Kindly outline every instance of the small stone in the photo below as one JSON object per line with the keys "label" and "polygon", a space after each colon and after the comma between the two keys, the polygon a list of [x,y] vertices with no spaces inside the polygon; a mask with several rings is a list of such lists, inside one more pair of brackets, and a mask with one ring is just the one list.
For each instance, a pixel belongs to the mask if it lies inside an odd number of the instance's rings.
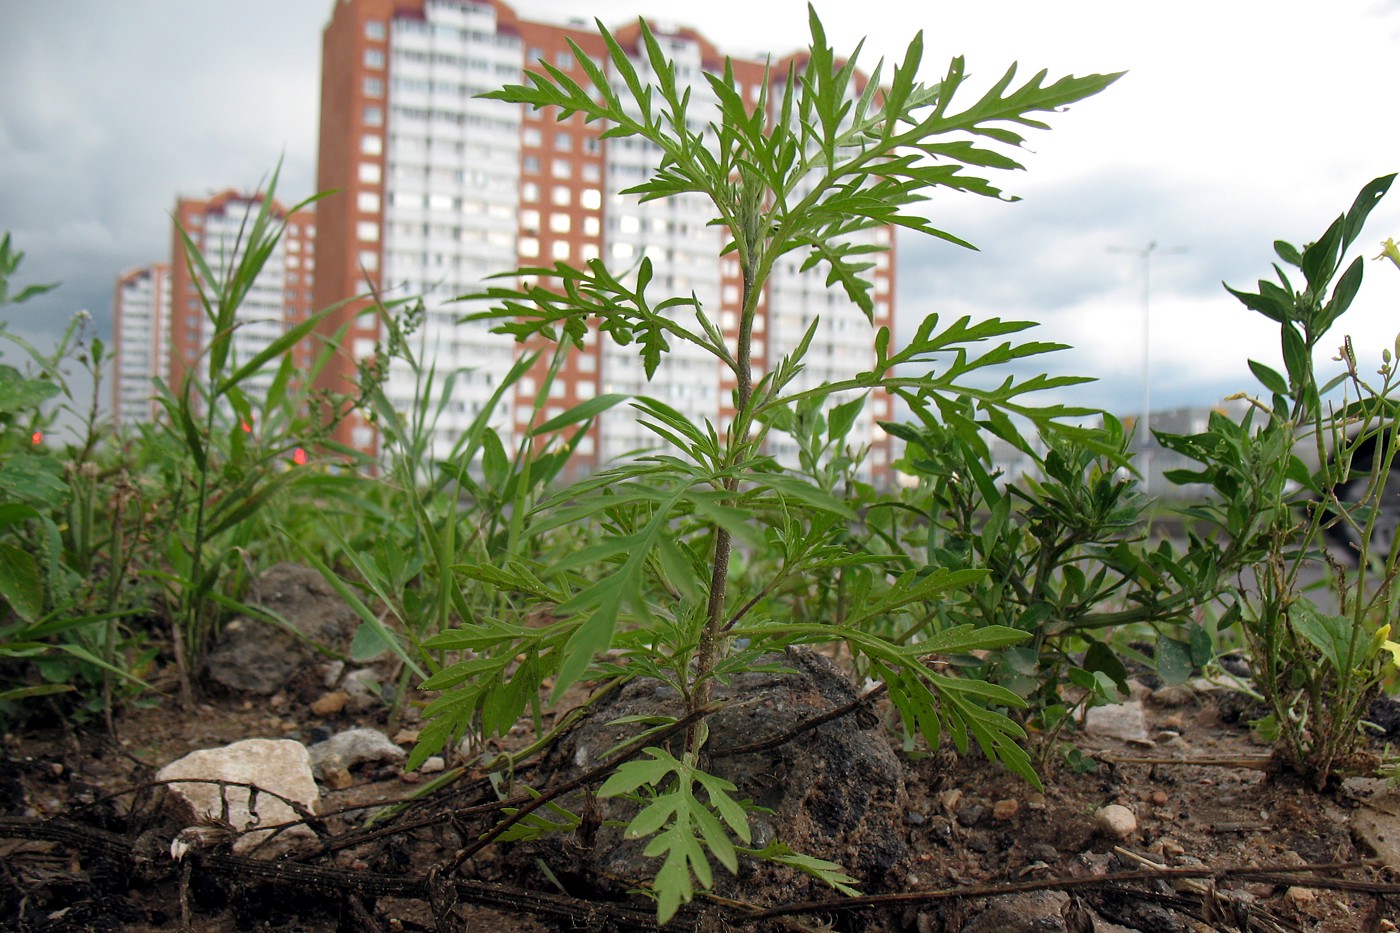
{"label": "small stone", "polygon": [[966,843],[968,848],[977,853],[984,854],[990,852],[993,848],[993,841],[987,833],[983,832],[976,832],[969,835]]}
{"label": "small stone", "polygon": [[959,789],[949,789],[941,792],[938,797],[941,808],[946,812],[952,812],[957,808],[963,797],[963,792]]}
{"label": "small stone", "polygon": [[1152,692],[1150,699],[1154,704],[1164,707],[1177,708],[1190,704],[1196,698],[1196,691],[1187,684],[1176,684],[1164,686]]}
{"label": "small stone", "polygon": [[1009,798],[995,802],[992,811],[993,819],[997,821],[1004,821],[1009,820],[1015,816],[1019,811],[1020,807],[1019,801],[1013,798]]}
{"label": "small stone", "polygon": [[1136,816],[1126,807],[1116,804],[1111,804],[1096,811],[1094,816],[1096,825],[1101,832],[1115,839],[1124,840],[1131,836],[1137,831],[1138,825]]}
{"label": "small stone", "polygon": [[1179,858],[1185,854],[1185,848],[1178,840],[1170,836],[1165,836],[1158,840],[1157,847],[1164,858]]}
{"label": "small stone", "polygon": [[1158,790],[1151,793],[1150,798],[1151,803],[1155,806],[1164,806],[1170,801],[1168,796],[1163,790]]}
{"label": "small stone", "polygon": [[393,743],[397,745],[406,745],[416,743],[421,730],[405,728],[399,730],[392,738]]}
{"label": "small stone", "polygon": [[352,785],[353,779],[341,756],[334,753],[327,753],[317,762],[315,770],[322,783],[332,790],[342,790]]}
{"label": "small stone", "polygon": [[923,825],[926,821],[925,815],[916,811],[908,810],[905,814],[905,819],[908,824],[915,826]]}
{"label": "small stone", "polygon": [[987,812],[985,807],[975,803],[967,803],[958,807],[955,815],[959,824],[965,827],[972,827],[978,824]]}
{"label": "small stone", "polygon": [[1091,708],[1086,712],[1084,729],[1087,734],[1111,738],[1134,744],[1150,744],[1142,702],[1135,700],[1130,702]]}
{"label": "small stone", "polygon": [[1059,852],[1054,846],[1047,843],[1035,843],[1028,847],[1027,852],[1028,857],[1034,861],[1050,864],[1057,862],[1060,856]]}
{"label": "small stone", "polygon": [[348,694],[351,708],[357,711],[364,711],[380,705],[384,702],[383,695],[383,688],[379,682],[377,672],[372,668],[361,668],[350,672],[344,678],[341,685],[343,690]]}
{"label": "small stone", "polygon": [[1291,907],[1300,908],[1309,904],[1316,900],[1318,894],[1313,889],[1297,886],[1290,886],[1284,893],[1284,899]]}
{"label": "small stone", "polygon": [[422,764],[419,769],[421,773],[426,774],[442,772],[446,766],[445,760],[440,756],[429,756]]}
{"label": "small stone", "polygon": [[346,692],[338,690],[325,693],[311,704],[311,712],[318,717],[326,717],[338,714],[345,708],[350,698]]}
{"label": "small stone", "polygon": [[321,763],[329,756],[336,755],[347,769],[366,762],[400,761],[406,757],[406,753],[376,729],[358,728],[344,731],[310,747],[309,752],[313,765],[319,769]]}

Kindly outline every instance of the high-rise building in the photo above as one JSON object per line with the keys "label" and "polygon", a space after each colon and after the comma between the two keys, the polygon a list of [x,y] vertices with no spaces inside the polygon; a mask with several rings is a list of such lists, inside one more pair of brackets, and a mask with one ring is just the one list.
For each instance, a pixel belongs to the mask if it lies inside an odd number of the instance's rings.
{"label": "high-rise building", "polygon": [[[181,197],[176,203],[169,261],[133,270],[118,278],[114,308],[115,359],[114,409],[122,422],[151,421],[157,414],[152,381],[158,377],[176,389],[192,374],[199,375],[211,337],[212,326],[200,295],[201,283],[210,302],[217,301],[216,292],[245,254],[249,230],[265,198],[262,194],[247,195],[228,190],[207,199]],[[246,362],[313,312],[315,268],[315,213],[309,208],[291,213],[275,201],[269,207],[275,219],[286,222],[285,231],[238,307],[230,357],[233,363]],[[202,254],[216,282],[202,283],[187,259],[182,229]],[[244,392],[256,400],[274,377],[275,366],[270,366],[241,385]],[[295,366],[301,373],[310,368],[317,343],[308,338],[293,349]]]}
{"label": "high-rise building", "polygon": [[[181,228],[200,251],[214,276],[222,282],[237,266],[247,246],[249,228],[262,205],[263,194],[247,195],[227,190],[208,199],[182,198],[177,202],[172,238],[169,384],[177,387],[198,366],[211,338],[211,324],[198,291],[201,284],[212,301],[219,283],[201,283],[186,259]],[[311,208],[289,214],[276,200],[269,206],[274,217],[286,222],[286,229],[238,308],[230,357],[244,363],[311,314],[314,300],[316,218]],[[242,388],[251,395],[265,390],[275,375],[272,366],[251,378]],[[293,350],[299,371],[310,367],[313,342],[305,341]]]}
{"label": "high-rise building", "polygon": [[[656,272],[647,294],[657,299],[694,294],[724,333],[736,335],[742,284],[737,260],[720,257],[726,232],[709,224],[713,209],[698,194],[650,202],[617,193],[644,180],[656,166],[660,150],[638,139],[603,139],[604,127],[576,115],[560,122],[556,113],[477,97],[504,84],[516,84],[542,59],[587,86],[587,78],[568,42],[611,69],[601,35],[588,28],[524,20],[500,0],[337,0],[324,34],[318,190],[335,192],[318,203],[316,305],[323,308],[372,289],[385,299],[422,295],[425,311],[414,348],[441,373],[461,370],[436,428],[436,452],[442,454],[491,401],[509,364],[528,348],[459,317],[475,309],[450,299],[481,288],[485,277],[520,266],[601,260],[617,275],[649,257]],[[603,392],[651,396],[692,417],[732,417],[733,376],[703,351],[676,343],[652,381],[646,379],[635,349],[594,338],[571,356],[538,415],[534,405],[544,361],[493,406],[494,425],[514,440],[533,418],[546,419]],[[871,326],[839,289],[826,289],[822,272],[800,273],[801,255],[782,259],[769,284],[753,329],[756,378],[792,347],[816,316],[822,320],[802,378],[811,382],[847,377],[870,367]],[[715,98],[701,72],[722,70],[724,58],[708,40],[691,29],[652,24],[690,95],[690,117],[701,126],[718,116]],[[621,405],[603,416],[578,451],[585,470],[658,441]],[[375,354],[383,326],[362,300],[344,305],[330,326],[348,328],[343,353],[328,376],[332,387],[344,392],[360,361]],[[853,435],[873,445],[870,466],[879,475],[888,469],[889,443],[873,421],[891,417],[890,399],[881,393],[869,402]],[[875,323],[893,326],[894,272],[891,253],[877,254]],[[406,410],[419,389],[409,367],[394,361],[385,388],[394,405]],[[767,72],[764,61],[734,60],[731,66],[749,101],[758,102]],[[379,442],[373,425],[353,417],[344,422],[342,441],[373,451]],[[651,71],[635,24],[614,33],[645,79]],[[872,242],[893,247],[889,228],[866,232]],[[769,446],[784,460],[794,456],[779,438]],[[772,75],[782,79],[790,60],[773,63]]]}
{"label": "high-rise building", "polygon": [[153,421],[156,416],[153,378],[167,375],[169,366],[169,343],[170,271],[167,263],[156,263],[127,271],[118,277],[114,297],[114,346],[113,411],[119,423],[130,424]]}

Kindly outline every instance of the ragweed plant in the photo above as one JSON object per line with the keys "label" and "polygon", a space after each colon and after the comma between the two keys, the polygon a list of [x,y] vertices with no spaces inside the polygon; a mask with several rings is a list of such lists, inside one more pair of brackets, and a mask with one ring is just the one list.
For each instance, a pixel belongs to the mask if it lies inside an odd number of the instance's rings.
{"label": "ragweed plant", "polygon": [[[1278,324],[1284,372],[1252,360],[1248,365],[1266,392],[1241,424],[1214,414],[1205,433],[1189,436],[1158,434],[1160,443],[1203,464],[1201,469],[1169,472],[1173,483],[1206,483],[1218,493],[1215,501],[1187,511],[1222,532],[1211,544],[1237,578],[1221,627],[1238,624],[1251,650],[1254,684],[1272,711],[1262,725],[1275,737],[1282,759],[1321,786],[1338,774],[1371,770],[1361,724],[1388,663],[1385,648],[1397,605],[1400,551],[1392,546],[1396,488],[1391,473],[1400,426],[1395,360],[1400,350],[1383,352],[1377,381],[1363,373],[1349,337],[1343,339],[1335,359],[1340,371],[1323,382],[1315,359],[1333,327],[1352,304],[1363,282],[1364,258],[1344,263],[1367,218],[1394,181],[1393,175],[1373,180],[1317,240],[1300,249],[1284,241],[1275,242],[1277,282],[1260,280],[1256,293],[1229,289],[1246,307]],[[1323,535],[1328,530],[1347,543],[1347,554],[1327,553]],[[1307,577],[1322,572],[1327,596],[1317,596]],[[1302,280],[1296,286],[1282,266],[1296,269]],[[1389,240],[1381,257],[1396,258]]]}
{"label": "ragweed plant", "polygon": [[[1032,783],[1038,781],[1021,746],[1022,730],[997,709],[1023,702],[1006,688],[936,670],[934,655],[1002,647],[1026,636],[1006,626],[926,625],[897,642],[877,631],[877,624],[982,577],[982,569],[894,568],[840,622],[798,620],[771,613],[766,593],[840,562],[838,535],[855,513],[842,498],[767,453],[769,436],[809,407],[897,390],[918,409],[936,414],[965,403],[987,418],[1023,417],[1037,428],[1077,411],[1032,403],[1026,394],[1079,380],[1043,377],[987,383],[985,370],[1058,348],[1054,344],[1008,342],[1025,322],[924,319],[901,350],[886,326],[876,328],[868,370],[813,387],[799,379],[817,322],[758,374],[754,365],[755,321],[778,261],[795,253],[873,322],[872,254],[880,249],[867,232],[889,225],[967,245],[912,209],[937,187],[999,197],[1002,193],[978,172],[1021,167],[1002,150],[1021,146],[1024,128],[1046,128],[1037,117],[1103,90],[1116,76],[1067,77],[1047,84],[1043,72],[1016,87],[1014,66],[971,104],[954,103],[967,79],[960,57],[933,86],[918,81],[923,39],[917,36],[887,79],[881,65],[863,82],[854,57],[837,59],[812,11],[811,46],[803,64],[766,77],[756,102],[747,103],[729,66],[689,86],[644,21],[638,45],[641,63],[599,24],[608,57],[600,63],[573,49],[588,81],[582,85],[545,61],[524,86],[509,86],[486,96],[604,123],[607,145],[632,138],[656,149],[660,161],[650,178],[622,193],[646,201],[685,197],[705,200],[727,239],[723,252],[737,261],[743,282],[736,328],[722,329],[695,295],[652,299],[650,259],[620,276],[600,261],[516,270],[520,286],[500,285],[471,296],[493,306],[472,316],[522,340],[584,342],[605,339],[636,348],[648,379],[675,343],[698,350],[732,378],[732,421],[719,412],[697,424],[655,398],[638,398],[631,404],[663,449],[613,466],[537,504],[529,527],[534,536],[585,523],[605,531],[592,546],[545,560],[516,559],[496,569],[490,582],[535,613],[534,619],[478,618],[426,642],[430,647],[471,652],[423,684],[444,694],[425,711],[431,719],[409,764],[420,762],[455,734],[489,720],[497,730],[510,724],[496,709],[513,684],[554,680],[555,691],[599,675],[656,677],[676,688],[693,723],[710,706],[716,683],[791,645],[840,643],[885,685],[909,732],[966,749],[970,739]],[[705,767],[705,727],[690,727],[678,756],[658,747],[603,786],[610,793],[639,793],[649,802],[628,828],[663,865],[654,884],[663,923],[692,895],[692,877],[708,888],[711,857],[733,870],[734,837],[747,840],[747,815]],[[737,548],[772,549],[781,555],[771,579],[732,586]],[[716,116],[704,125],[691,111],[702,93],[712,98]]]}

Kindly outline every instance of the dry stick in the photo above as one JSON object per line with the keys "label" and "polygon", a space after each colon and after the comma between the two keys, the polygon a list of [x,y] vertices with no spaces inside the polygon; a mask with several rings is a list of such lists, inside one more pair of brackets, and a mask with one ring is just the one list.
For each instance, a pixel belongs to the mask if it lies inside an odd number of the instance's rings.
{"label": "dry stick", "polygon": [[[828,913],[916,904],[945,899],[1005,896],[1035,891],[1112,887],[1138,881],[1202,878],[1234,878],[1282,885],[1300,881],[1298,875],[1376,866],[1377,860],[1354,862],[1224,869],[1184,868],[1123,872],[1097,877],[1040,880],[809,902],[759,910],[735,911],[734,921],[748,923],[806,913]],[[194,862],[219,874],[269,882],[348,891],[362,897],[429,898],[437,868],[427,879],[203,852],[189,856],[184,867]],[[655,929],[653,912],[512,888],[507,886],[457,879],[449,885],[455,897],[478,904],[570,919],[580,928],[598,929],[610,921],[616,929]],[[129,859],[132,854],[130,841],[115,833],[61,820],[0,817],[0,837],[43,839]],[[1393,884],[1312,877],[1302,882],[1309,888],[1400,896],[1400,884]],[[673,726],[675,732],[688,724],[683,719]],[[683,911],[678,920],[690,920],[689,911]],[[1134,896],[1152,893],[1132,889]]]}
{"label": "dry stick", "polygon": [[1250,756],[1244,757],[1125,757],[1106,754],[1097,754],[1090,757],[1108,764],[1119,765],[1178,765],[1248,769],[1267,772],[1273,769],[1275,760],[1271,757]]}
{"label": "dry stick", "polygon": [[[1103,876],[1050,879],[1022,882],[1008,882],[882,895],[870,895],[833,900],[811,901],[758,910],[735,919],[751,922],[796,914],[835,912],[910,905],[946,899],[996,897],[1045,890],[1068,890],[1082,888],[1108,887],[1140,881],[1204,878],[1236,878],[1244,880],[1288,878],[1296,881],[1299,874],[1372,866],[1375,861],[1316,864],[1297,866],[1265,866],[1254,868],[1172,868],[1112,873]],[[1400,884],[1308,878],[1304,885],[1311,888],[1362,891],[1375,894],[1400,894]]]}
{"label": "dry stick", "polygon": [[721,748],[708,753],[711,758],[722,758],[752,753],[778,747],[794,739],[803,733],[826,723],[857,711],[888,690],[888,684],[882,682],[860,696],[855,700],[804,722],[792,729],[771,738],[740,746]]}

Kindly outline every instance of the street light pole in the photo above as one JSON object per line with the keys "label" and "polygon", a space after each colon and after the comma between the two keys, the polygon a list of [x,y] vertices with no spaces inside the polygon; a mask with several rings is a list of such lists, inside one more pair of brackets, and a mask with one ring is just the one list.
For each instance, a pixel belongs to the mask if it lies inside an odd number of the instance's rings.
{"label": "street light pole", "polygon": [[1154,253],[1173,254],[1184,253],[1186,248],[1176,247],[1162,251],[1155,240],[1149,242],[1144,248],[1136,249],[1109,246],[1108,251],[1112,253],[1137,255],[1143,259],[1143,272],[1142,385],[1142,407],[1137,427],[1143,457],[1142,492],[1150,492],[1152,455],[1150,427],[1151,409],[1150,342],[1151,261]]}

